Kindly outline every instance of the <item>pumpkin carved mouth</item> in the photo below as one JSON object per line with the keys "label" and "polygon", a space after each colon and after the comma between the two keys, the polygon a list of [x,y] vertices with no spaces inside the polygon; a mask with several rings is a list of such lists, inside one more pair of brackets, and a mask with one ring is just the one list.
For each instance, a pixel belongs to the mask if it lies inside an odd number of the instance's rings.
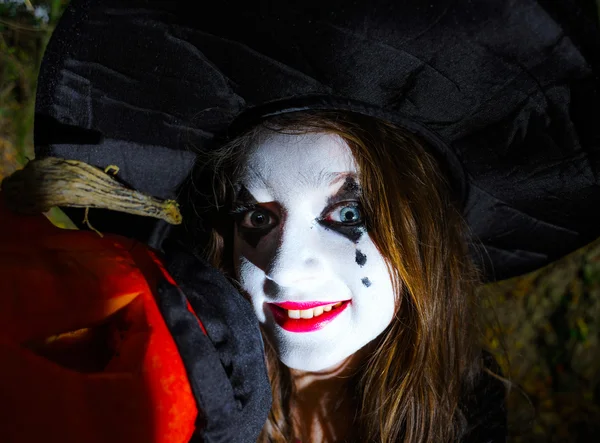
{"label": "pumpkin carved mouth", "polygon": [[99,325],[62,333],[38,340],[32,340],[23,344],[24,348],[29,350],[36,355],[53,362],[67,369],[85,373],[102,372],[111,360],[118,354],[118,345],[115,335],[114,327],[111,323],[112,317]]}

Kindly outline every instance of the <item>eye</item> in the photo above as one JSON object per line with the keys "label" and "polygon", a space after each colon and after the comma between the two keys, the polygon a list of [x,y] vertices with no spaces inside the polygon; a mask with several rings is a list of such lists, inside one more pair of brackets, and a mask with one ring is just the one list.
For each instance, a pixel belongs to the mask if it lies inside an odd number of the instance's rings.
{"label": "eye", "polygon": [[275,219],[270,212],[264,209],[257,208],[257,209],[250,210],[242,214],[239,222],[241,226],[250,229],[264,229],[270,226],[275,223]]}
{"label": "eye", "polygon": [[362,211],[361,211],[358,203],[346,203],[337,207],[329,213],[327,219],[336,223],[339,223],[347,225],[355,225],[363,223]]}

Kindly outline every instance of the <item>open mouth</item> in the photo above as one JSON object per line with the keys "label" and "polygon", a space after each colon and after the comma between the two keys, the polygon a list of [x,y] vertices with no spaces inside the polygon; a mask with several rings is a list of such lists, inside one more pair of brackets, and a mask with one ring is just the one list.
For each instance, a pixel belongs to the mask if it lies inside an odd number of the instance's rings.
{"label": "open mouth", "polygon": [[292,302],[276,303],[268,303],[269,307],[273,313],[276,323],[284,329],[291,332],[310,332],[318,330],[327,325],[343,312],[350,303],[350,299],[333,303],[319,302],[310,302],[298,303]]}

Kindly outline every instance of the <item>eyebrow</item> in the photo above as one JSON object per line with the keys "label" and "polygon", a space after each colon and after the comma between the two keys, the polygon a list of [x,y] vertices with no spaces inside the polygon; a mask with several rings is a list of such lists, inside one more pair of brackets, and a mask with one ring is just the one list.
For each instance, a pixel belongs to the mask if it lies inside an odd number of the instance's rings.
{"label": "eyebrow", "polygon": [[351,173],[344,176],[345,181],[341,188],[333,195],[328,198],[327,201],[328,206],[336,204],[342,201],[356,199],[360,197],[362,191],[355,178],[355,174]]}
{"label": "eyebrow", "polygon": [[257,204],[258,202],[248,190],[244,185],[241,185],[239,190],[236,193],[234,199],[235,204],[250,205]]}
{"label": "eyebrow", "polygon": [[[303,176],[302,183],[308,186],[317,188],[321,187],[332,186],[349,177],[358,182],[358,177],[357,173],[351,171],[337,172],[328,171],[323,169],[314,177]],[[270,189],[264,176],[258,171],[252,169],[251,173],[255,178],[261,182],[265,189]]]}
{"label": "eyebrow", "polygon": [[330,172],[323,170],[318,174],[314,184],[315,187],[332,186],[338,183],[343,180],[348,181],[348,179],[352,179],[356,182],[358,178],[356,172]]}
{"label": "eyebrow", "polygon": [[[360,187],[357,182],[357,174],[354,172],[330,172],[323,169],[311,182],[313,186],[317,187],[332,186],[344,180],[345,184],[332,196],[328,199],[331,201],[358,195],[360,194]],[[240,183],[239,189],[235,194],[234,201],[236,204],[249,205],[257,204],[258,202],[246,187]],[[255,176],[267,187],[264,178],[260,174],[255,172]]]}

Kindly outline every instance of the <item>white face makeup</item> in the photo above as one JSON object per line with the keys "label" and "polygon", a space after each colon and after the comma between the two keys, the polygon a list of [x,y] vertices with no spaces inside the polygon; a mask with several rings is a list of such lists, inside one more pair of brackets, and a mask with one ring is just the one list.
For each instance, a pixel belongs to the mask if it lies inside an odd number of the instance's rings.
{"label": "white face makeup", "polygon": [[358,198],[359,188],[355,176],[357,169],[349,147],[338,136],[326,134],[303,134],[295,135],[274,133],[254,147],[243,168],[235,210],[234,261],[237,277],[252,303],[259,320],[266,328],[278,351],[281,361],[290,368],[307,371],[320,371],[340,363],[378,336],[390,323],[394,315],[395,299],[392,283],[383,258],[365,230]]}

